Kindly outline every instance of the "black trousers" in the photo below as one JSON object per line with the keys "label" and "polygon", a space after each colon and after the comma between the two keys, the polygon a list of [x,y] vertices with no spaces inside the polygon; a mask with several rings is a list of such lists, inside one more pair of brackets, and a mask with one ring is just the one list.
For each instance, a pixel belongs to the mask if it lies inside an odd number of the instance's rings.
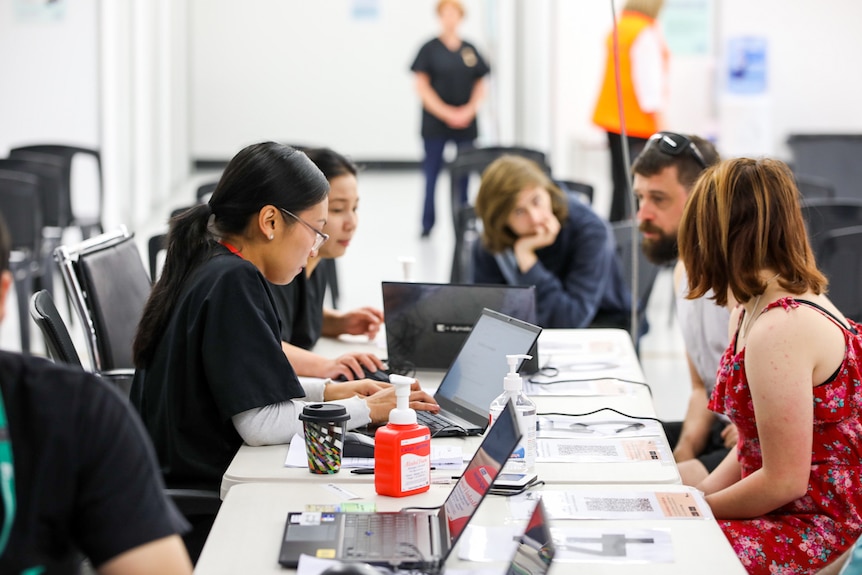
{"label": "black trousers", "polygon": [[[630,219],[633,214],[629,205],[634,205],[634,198],[629,198],[628,187],[629,182],[626,181],[626,176],[622,145],[622,138],[620,134],[607,132],[609,149],[611,154],[611,171],[613,187],[613,192],[609,220],[612,222]],[[627,138],[629,149],[629,166],[643,150],[648,139],[629,136]]]}

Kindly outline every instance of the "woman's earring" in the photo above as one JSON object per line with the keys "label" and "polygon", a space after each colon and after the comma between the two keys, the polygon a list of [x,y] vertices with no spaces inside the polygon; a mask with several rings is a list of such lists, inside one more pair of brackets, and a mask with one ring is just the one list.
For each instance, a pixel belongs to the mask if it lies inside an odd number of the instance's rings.
{"label": "woman's earring", "polygon": [[269,240],[273,240],[274,238],[274,234],[270,234],[269,236]]}

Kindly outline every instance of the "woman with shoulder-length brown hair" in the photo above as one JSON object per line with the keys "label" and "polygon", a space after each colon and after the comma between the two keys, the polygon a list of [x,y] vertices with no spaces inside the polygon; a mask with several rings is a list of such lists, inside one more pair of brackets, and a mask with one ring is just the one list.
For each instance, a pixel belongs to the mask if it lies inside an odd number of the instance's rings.
{"label": "woman with shoulder-length brown hair", "polygon": [[814,574],[833,561],[862,534],[862,424],[859,419],[862,402],[862,340],[858,324],[844,317],[825,294],[827,280],[817,269],[799,206],[799,194],[787,165],[774,159],[731,159],[707,170],[696,185],[685,208],[679,232],[680,254],[689,276],[689,298],[701,297],[711,288],[719,305],[731,298],[738,302],[729,325],[730,345],[722,358],[710,409],[728,415],[737,426],[740,440],[724,461],[699,485],[728,539],[750,573]]}
{"label": "woman with shoulder-length brown hair", "polygon": [[536,286],[537,321],[544,328],[616,327],[627,328],[629,319],[630,298],[625,287],[621,265],[616,256],[614,240],[607,224],[587,205],[561,191],[535,161],[519,156],[503,156],[492,163],[484,172],[476,201],[476,212],[483,224],[482,243],[474,249],[474,281],[478,283]]}

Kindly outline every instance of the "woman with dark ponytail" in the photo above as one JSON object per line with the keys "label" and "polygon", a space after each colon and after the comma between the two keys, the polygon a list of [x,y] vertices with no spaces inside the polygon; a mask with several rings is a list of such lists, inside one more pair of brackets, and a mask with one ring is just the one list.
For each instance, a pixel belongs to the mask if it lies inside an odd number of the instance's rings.
{"label": "woman with dark ponytail", "polygon": [[[284,285],[301,273],[309,257],[315,255],[327,236],[319,230],[326,224],[328,184],[320,170],[301,152],[288,146],[270,142],[247,146],[230,161],[208,204],[192,208],[171,221],[165,266],[145,308],[133,349],[137,369],[131,395],[153,440],[168,484],[195,484],[215,489],[243,440],[252,445],[286,443],[302,428],[298,417],[304,401],[338,401],[348,409],[350,428],[385,421],[395,404],[394,387],[368,380],[339,383],[301,385],[282,349],[280,319],[267,281]],[[410,394],[413,409],[437,410],[432,397],[417,388]]]}

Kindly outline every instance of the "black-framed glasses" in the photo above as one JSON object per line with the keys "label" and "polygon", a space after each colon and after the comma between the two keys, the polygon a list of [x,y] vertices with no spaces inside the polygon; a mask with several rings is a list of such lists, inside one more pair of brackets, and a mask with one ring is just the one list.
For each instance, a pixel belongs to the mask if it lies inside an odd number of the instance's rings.
{"label": "black-framed glasses", "polygon": [[678,156],[690,150],[692,156],[703,169],[707,169],[707,163],[702,153],[691,139],[684,135],[671,132],[657,132],[648,138],[647,147],[654,144],[658,146],[660,151],[671,156]]}
{"label": "black-framed glasses", "polygon": [[329,239],[329,235],[324,233],[308,223],[298,216],[287,210],[282,208],[278,209],[285,214],[290,216],[295,219],[316,234],[315,242],[311,251],[316,251]]}

